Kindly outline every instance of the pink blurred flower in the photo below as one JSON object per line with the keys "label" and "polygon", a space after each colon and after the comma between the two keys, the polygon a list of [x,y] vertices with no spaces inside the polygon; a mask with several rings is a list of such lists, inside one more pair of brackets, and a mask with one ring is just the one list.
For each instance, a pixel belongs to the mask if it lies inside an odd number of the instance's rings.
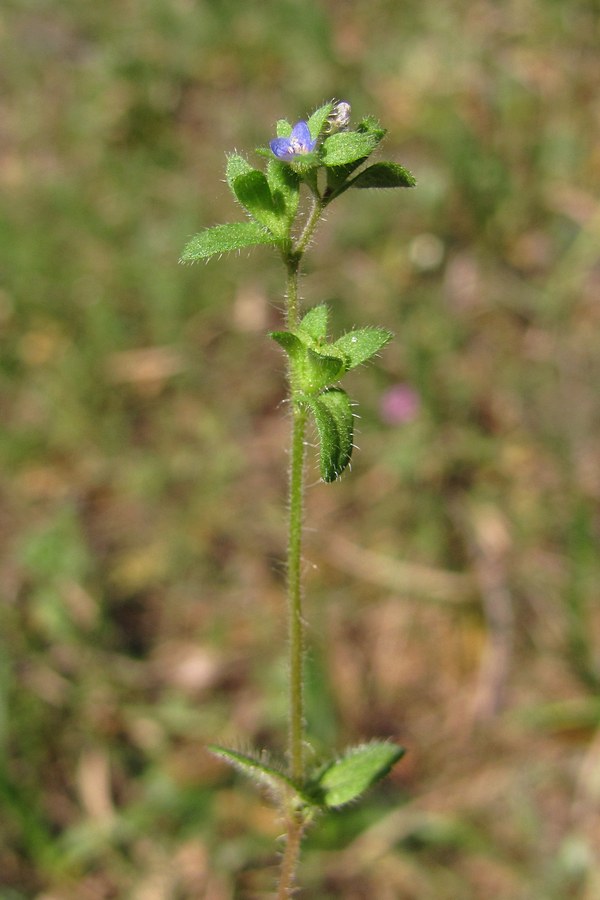
{"label": "pink blurred flower", "polygon": [[398,383],[390,388],[382,395],[380,405],[380,414],[383,421],[390,425],[397,425],[406,423],[414,419],[419,413],[421,402],[418,393],[409,385],[405,383]]}

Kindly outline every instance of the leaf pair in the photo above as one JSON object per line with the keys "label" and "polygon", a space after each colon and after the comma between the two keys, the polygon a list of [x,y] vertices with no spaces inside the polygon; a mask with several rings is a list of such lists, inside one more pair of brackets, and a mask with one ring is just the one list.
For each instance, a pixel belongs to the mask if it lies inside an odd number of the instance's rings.
{"label": "leaf pair", "polygon": [[277,795],[295,794],[298,807],[308,809],[337,809],[357,799],[376,783],[386,776],[404,754],[404,748],[389,742],[375,741],[347,749],[343,755],[320,766],[301,784],[297,784],[284,773],[282,769],[261,757],[243,753],[214,745],[208,747],[209,751],[256,781],[265,785]]}
{"label": "leaf pair", "polygon": [[379,351],[393,337],[387,329],[370,327],[351,331],[332,343],[327,341],[328,309],[324,304],[308,310],[295,331],[279,331],[271,333],[271,337],[284,348],[289,358],[294,401],[307,407],[314,418],[319,438],[321,475],[324,481],[331,482],[337,479],[350,463],[353,446],[353,419],[352,404],[345,390],[333,385],[350,369],[365,362]]}
{"label": "leaf pair", "polygon": [[299,176],[288,166],[275,159],[269,159],[266,174],[253,168],[240,154],[230,154],[227,159],[226,176],[228,185],[237,200],[251,216],[253,221],[242,223],[232,223],[214,226],[194,236],[184,248],[180,261],[187,262],[210,257],[217,254],[249,246],[264,244],[283,245],[288,238],[290,226],[295,217],[299,201]]}

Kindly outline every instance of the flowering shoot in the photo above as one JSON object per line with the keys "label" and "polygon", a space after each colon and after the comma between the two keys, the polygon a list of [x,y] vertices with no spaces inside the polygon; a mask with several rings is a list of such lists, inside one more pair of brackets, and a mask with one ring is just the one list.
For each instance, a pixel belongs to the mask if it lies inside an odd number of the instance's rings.
{"label": "flowering shoot", "polygon": [[305,121],[299,121],[294,126],[289,137],[279,137],[270,141],[270,147],[274,155],[283,162],[292,162],[313,152],[316,145],[316,140],[312,140],[309,128]]}

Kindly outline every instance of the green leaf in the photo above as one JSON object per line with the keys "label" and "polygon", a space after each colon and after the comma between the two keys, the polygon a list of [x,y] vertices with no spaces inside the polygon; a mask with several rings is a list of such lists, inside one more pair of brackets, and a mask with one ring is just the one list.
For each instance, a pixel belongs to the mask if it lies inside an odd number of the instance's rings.
{"label": "green leaf", "polygon": [[257,170],[252,170],[232,178],[232,190],[239,201],[258,222],[266,227],[279,238],[286,237],[287,225],[285,207],[281,199],[277,203],[274,199],[266,177],[263,173]]}
{"label": "green leaf", "polygon": [[312,140],[316,140],[320,136],[324,128],[328,118],[332,111],[335,104],[331,101],[316,109],[312,114],[307,121]]}
{"label": "green leaf", "polygon": [[306,353],[307,347],[301,339],[291,332],[285,331],[270,332],[269,336],[278,343],[286,352],[292,361],[295,362],[302,359]]}
{"label": "green leaf", "polygon": [[303,373],[299,379],[299,389],[306,394],[315,393],[338,380],[345,370],[345,361],[341,353],[336,355],[317,351],[307,347]]}
{"label": "green leaf", "polygon": [[380,143],[387,133],[387,129],[383,128],[375,117],[371,116],[367,116],[358,124],[356,129],[358,133],[368,134],[372,136],[376,143]]}
{"label": "green leaf", "polygon": [[292,125],[285,119],[279,119],[276,124],[276,137],[290,137],[292,130]]}
{"label": "green leaf", "polygon": [[362,171],[351,181],[350,186],[357,188],[385,188],[412,187],[416,185],[416,179],[407,169],[400,165],[392,162],[380,162],[372,165]]}
{"label": "green leaf", "polygon": [[226,175],[226,179],[228,184],[234,195],[237,197],[234,187],[234,183],[237,178],[255,171],[249,162],[238,153],[227,154]]}
{"label": "green leaf", "polygon": [[330,135],[324,142],[322,146],[321,157],[323,163],[327,166],[341,166],[367,158],[377,145],[378,140],[374,134],[353,132],[341,132]]}
{"label": "green leaf", "polygon": [[290,165],[271,158],[267,166],[267,179],[275,206],[284,210],[289,223],[294,219],[298,208],[300,179],[298,174],[294,171]]}
{"label": "green leaf", "polygon": [[321,475],[324,481],[330,483],[338,478],[350,462],[353,446],[353,416],[349,396],[340,388],[330,388],[317,396],[304,398],[314,416],[320,443],[320,465]]}
{"label": "green leaf", "polygon": [[315,350],[308,346],[301,338],[292,332],[280,331],[270,333],[271,338],[282,346],[290,358],[291,365],[297,389],[303,394],[309,395],[314,394],[338,380],[345,369],[345,358],[341,352],[326,353]]}
{"label": "green leaf", "polygon": [[179,262],[191,262],[245,247],[262,244],[275,244],[279,241],[258,224],[251,222],[244,222],[219,225],[207,229],[194,236],[185,246]]}
{"label": "green leaf", "polygon": [[337,808],[355,800],[373,785],[387,775],[393,766],[405,753],[404,749],[392,743],[378,741],[348,749],[342,757],[323,766],[305,786],[306,793],[323,806],[329,808]]}
{"label": "green leaf", "polygon": [[355,330],[347,333],[334,342],[334,347],[342,352],[346,358],[346,368],[352,368],[364,362],[374,355],[393,338],[393,334],[384,328],[376,327],[368,327],[363,329]]}
{"label": "green leaf", "polygon": [[264,753],[260,756],[243,753],[219,746],[219,745],[207,745],[207,750],[215,756],[221,759],[251,778],[256,782],[263,784],[279,795],[283,792],[288,793],[290,788],[300,797],[300,792],[292,781],[280,769],[273,765]]}
{"label": "green leaf", "polygon": [[329,310],[327,306],[322,304],[308,310],[302,319],[300,323],[299,329],[317,343],[325,341],[327,337],[327,330],[329,314]]}

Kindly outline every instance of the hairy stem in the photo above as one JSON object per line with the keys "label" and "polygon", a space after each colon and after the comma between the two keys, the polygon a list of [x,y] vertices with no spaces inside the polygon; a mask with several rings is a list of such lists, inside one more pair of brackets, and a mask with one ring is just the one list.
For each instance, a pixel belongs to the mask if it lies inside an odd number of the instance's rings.
{"label": "hairy stem", "polygon": [[277,900],[287,900],[293,893],[296,871],[300,853],[301,842],[305,826],[304,817],[298,812],[291,812],[287,820],[286,843],[283,859],[282,858],[277,896]]}
{"label": "hairy stem", "polygon": [[[305,723],[304,710],[304,668],[305,642],[302,606],[302,581],[301,576],[304,476],[305,440],[307,409],[298,399],[298,390],[291,367],[289,371],[289,396],[292,412],[292,425],[289,478],[289,511],[287,559],[287,602],[289,669],[288,750],[290,776],[296,784],[302,784],[305,775],[304,768]],[[285,319],[287,327],[292,330],[297,327],[299,319],[298,274],[301,259],[318,223],[323,207],[320,197],[314,196],[313,204],[303,229],[293,248],[286,254],[287,280]],[[286,811],[286,848],[282,862],[278,892],[278,900],[291,897],[300,851],[301,840],[306,824],[305,813],[292,807]]]}
{"label": "hairy stem", "polygon": [[291,778],[300,783],[304,776],[304,693],[303,674],[304,652],[304,627],[302,611],[301,566],[304,457],[304,440],[306,421],[306,410],[296,403],[292,402],[293,417],[289,491],[289,525],[288,548],[288,629],[289,651],[289,718],[288,749]]}

